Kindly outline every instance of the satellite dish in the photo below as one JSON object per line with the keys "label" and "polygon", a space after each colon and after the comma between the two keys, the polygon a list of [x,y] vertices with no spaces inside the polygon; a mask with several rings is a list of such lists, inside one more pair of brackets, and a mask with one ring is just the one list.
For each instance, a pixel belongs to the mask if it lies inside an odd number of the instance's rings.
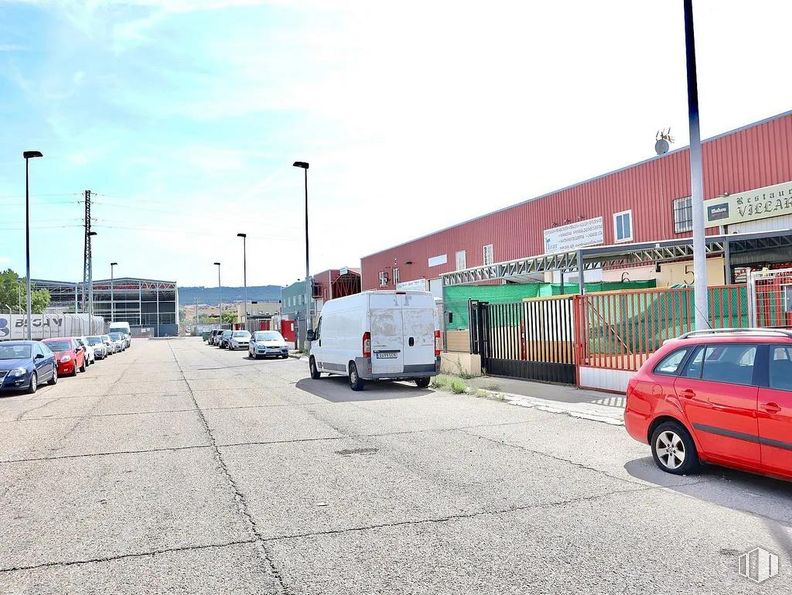
{"label": "satellite dish", "polygon": [[668,140],[661,138],[656,141],[655,146],[655,150],[658,155],[662,155],[668,152],[670,146]]}

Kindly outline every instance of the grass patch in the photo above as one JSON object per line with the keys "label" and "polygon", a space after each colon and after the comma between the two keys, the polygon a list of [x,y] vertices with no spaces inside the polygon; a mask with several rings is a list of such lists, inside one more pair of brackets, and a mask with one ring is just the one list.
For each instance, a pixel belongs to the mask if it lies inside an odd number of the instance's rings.
{"label": "grass patch", "polygon": [[453,393],[457,394],[461,394],[466,392],[467,387],[463,380],[459,379],[455,379],[451,381],[450,387]]}

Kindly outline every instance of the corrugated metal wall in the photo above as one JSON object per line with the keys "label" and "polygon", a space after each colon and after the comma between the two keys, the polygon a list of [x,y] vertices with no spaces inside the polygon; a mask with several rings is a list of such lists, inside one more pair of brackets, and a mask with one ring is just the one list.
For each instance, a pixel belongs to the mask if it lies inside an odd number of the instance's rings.
{"label": "corrugated metal wall", "polygon": [[[597,216],[603,216],[605,243],[614,244],[613,214],[624,210],[633,210],[634,242],[649,241],[688,236],[674,233],[673,199],[689,196],[689,150],[685,148],[488,215],[363,258],[361,262],[363,290],[379,288],[378,273],[392,268],[397,263],[402,281],[424,278],[430,279],[455,269],[455,251],[466,250],[466,267],[483,265],[483,245],[493,244],[495,263],[543,253],[543,230]],[[765,121],[706,141],[703,146],[705,199],[792,180],[792,111]],[[448,255],[446,264],[428,268],[427,259],[444,254]]]}

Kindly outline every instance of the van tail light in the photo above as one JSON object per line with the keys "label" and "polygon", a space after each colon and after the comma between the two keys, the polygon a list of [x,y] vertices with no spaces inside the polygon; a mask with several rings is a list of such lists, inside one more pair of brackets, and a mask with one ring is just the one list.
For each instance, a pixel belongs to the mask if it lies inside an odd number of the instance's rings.
{"label": "van tail light", "polygon": [[371,358],[371,337],[369,332],[364,332],[362,339],[362,354],[364,358]]}
{"label": "van tail light", "polygon": [[440,357],[441,352],[442,348],[441,339],[441,335],[439,330],[434,330],[435,352],[435,358]]}

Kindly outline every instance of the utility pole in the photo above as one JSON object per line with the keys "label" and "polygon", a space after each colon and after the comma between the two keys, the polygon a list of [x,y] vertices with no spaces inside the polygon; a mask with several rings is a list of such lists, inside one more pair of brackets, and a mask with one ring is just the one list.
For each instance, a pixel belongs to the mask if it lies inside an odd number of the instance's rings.
{"label": "utility pole", "polygon": [[703,189],[702,154],[700,131],[695,48],[692,0],[683,0],[684,4],[688,108],[690,143],[691,198],[693,222],[693,255],[695,324],[696,331],[709,328],[708,285],[706,257],[705,216]]}
{"label": "utility pole", "polygon": [[86,311],[86,290],[87,292],[87,310],[89,317],[89,335],[93,332],[93,299],[92,266],[91,237],[96,234],[91,231],[91,190],[84,190],[84,265],[83,288],[83,311]]}

